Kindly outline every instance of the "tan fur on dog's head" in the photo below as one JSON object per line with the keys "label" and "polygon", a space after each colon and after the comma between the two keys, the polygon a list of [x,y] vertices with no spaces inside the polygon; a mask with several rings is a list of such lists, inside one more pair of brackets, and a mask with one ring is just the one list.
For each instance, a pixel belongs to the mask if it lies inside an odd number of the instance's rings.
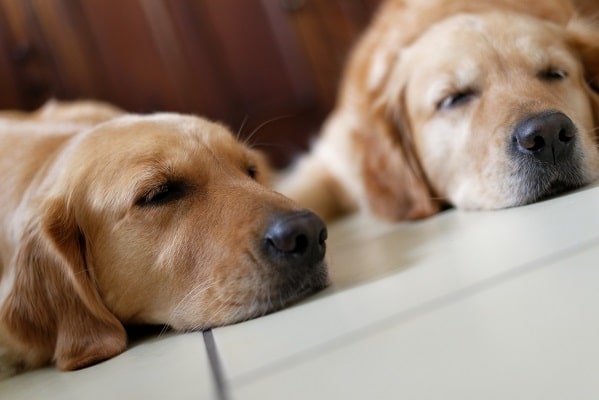
{"label": "tan fur on dog's head", "polygon": [[[566,1],[547,1],[533,4],[508,0],[487,0],[472,2],[456,0],[405,1],[389,0],[383,6],[349,60],[337,104],[311,154],[303,158],[280,185],[281,190],[326,218],[357,210],[367,210],[385,219],[396,220],[427,217],[447,205],[465,209],[496,209],[526,204],[570,188],[581,186],[599,177],[599,157],[596,140],[596,129],[599,124],[597,88],[599,65],[599,25],[577,16],[575,6]],[[519,141],[528,119],[567,124],[568,159],[554,158],[553,165],[535,155]],[[322,171],[318,179],[309,172]],[[322,186],[323,181],[337,183]]]}
{"label": "tan fur on dog's head", "polygon": [[[48,159],[28,160],[38,167],[29,185],[3,195],[4,208],[0,209],[2,228],[0,238],[1,258],[0,350],[11,353],[13,361],[31,367],[53,360],[59,368],[68,370],[83,367],[119,354],[126,346],[125,324],[162,324],[178,330],[204,329],[244,320],[277,310],[329,283],[324,257],[325,224],[284,196],[267,189],[268,170],[263,156],[238,142],[225,127],[196,117],[173,114],[157,114],[150,116],[123,116],[71,136],[31,137],[29,142],[17,142],[26,147],[30,142],[59,141],[58,145],[37,144],[45,148]],[[17,182],[30,174],[26,168],[13,179]],[[23,138],[7,135],[6,143]]]}
{"label": "tan fur on dog's head", "polygon": [[[392,76],[393,83],[387,86],[387,104],[393,104],[398,93],[404,91],[407,104],[404,110],[392,110],[400,115],[396,117],[407,122],[412,132],[416,155],[430,182],[433,196],[444,199],[453,205],[466,209],[495,209],[525,204],[551,193],[550,186],[564,180],[567,187],[577,187],[598,177],[599,161],[594,136],[597,119],[593,116],[592,109],[597,97],[586,82],[585,67],[580,60],[580,50],[573,45],[566,28],[517,14],[490,13],[457,15],[434,26],[403,52],[402,58]],[[506,148],[518,123],[528,116],[548,112],[562,112],[571,119],[578,131],[574,158],[581,161],[568,166],[567,173],[574,175],[571,181],[564,177],[526,176],[527,166],[515,161]],[[434,58],[423,49],[440,46]],[[547,186],[531,190],[530,185]],[[509,24],[507,31],[502,28]]]}

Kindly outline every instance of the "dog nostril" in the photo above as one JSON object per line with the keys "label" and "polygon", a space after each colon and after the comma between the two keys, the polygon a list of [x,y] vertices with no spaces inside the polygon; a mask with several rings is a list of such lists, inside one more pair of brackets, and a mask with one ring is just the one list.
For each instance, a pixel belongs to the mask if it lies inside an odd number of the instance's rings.
{"label": "dog nostril", "polygon": [[540,151],[546,144],[546,143],[543,137],[539,135],[532,135],[525,138],[522,138],[519,143],[524,148],[532,152]]}
{"label": "dog nostril", "polygon": [[305,252],[308,246],[309,242],[308,238],[305,235],[301,234],[296,237],[295,242],[295,246],[290,250],[287,252],[303,253]]}
{"label": "dog nostril", "polygon": [[326,244],[325,243],[328,237],[328,232],[326,228],[324,226],[319,235],[318,243],[322,246]]}
{"label": "dog nostril", "polygon": [[561,129],[558,135],[558,139],[563,143],[567,143],[573,139],[574,137],[575,136],[573,130]]}

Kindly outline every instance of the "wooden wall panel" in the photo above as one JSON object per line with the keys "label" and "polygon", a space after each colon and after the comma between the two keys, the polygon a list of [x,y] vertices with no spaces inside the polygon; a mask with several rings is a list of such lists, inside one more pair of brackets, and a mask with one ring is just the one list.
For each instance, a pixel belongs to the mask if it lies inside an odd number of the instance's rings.
{"label": "wooden wall panel", "polygon": [[306,150],[310,140],[333,105],[341,70],[349,49],[368,20],[378,0],[33,0],[0,0],[0,107],[34,109],[51,96],[63,99],[94,98],[111,102],[132,112],[173,111],[198,114],[224,122],[243,137],[252,136],[252,143],[267,152],[276,166],[284,166],[299,152]]}
{"label": "wooden wall panel", "polygon": [[24,99],[24,93],[20,90],[20,86],[17,80],[17,74],[16,67],[14,63],[14,59],[16,55],[10,43],[12,43],[8,29],[8,24],[4,13],[0,13],[0,109],[13,108],[22,108],[25,106]]}
{"label": "wooden wall panel", "polygon": [[[202,12],[201,2],[187,1],[171,2],[166,2],[181,49],[183,59],[185,64],[179,67],[179,73],[185,75],[181,82],[186,102],[183,112],[197,112],[201,110],[206,115],[214,119],[225,120],[234,112],[234,106],[231,100],[235,98],[235,92],[228,77],[224,62],[219,55],[218,49],[220,45],[212,33],[208,19]],[[163,45],[171,45],[169,42]]]}
{"label": "wooden wall panel", "polygon": [[139,2],[135,1],[105,0],[86,0],[81,2],[85,17],[98,51],[97,59],[105,71],[112,99],[125,108],[148,112],[164,109],[175,109],[182,106],[182,99],[174,89],[173,78],[168,72],[167,66],[153,40],[153,34]]}

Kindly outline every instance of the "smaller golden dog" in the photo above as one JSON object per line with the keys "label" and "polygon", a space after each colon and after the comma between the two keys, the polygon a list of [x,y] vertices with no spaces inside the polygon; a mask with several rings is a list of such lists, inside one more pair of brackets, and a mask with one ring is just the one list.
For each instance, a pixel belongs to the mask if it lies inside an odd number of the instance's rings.
{"label": "smaller golden dog", "polygon": [[349,59],[339,92],[337,103],[311,153],[301,159],[279,187],[280,191],[327,219],[359,210],[366,210],[382,218],[393,221],[427,217],[448,206],[467,210],[496,209],[524,205],[570,189],[579,187],[599,178],[599,153],[596,146],[599,123],[599,22],[590,18],[599,15],[597,1],[574,0],[386,0]]}
{"label": "smaller golden dog", "polygon": [[321,219],[263,185],[269,175],[263,157],[236,141],[230,132],[222,126],[197,117],[166,113],[144,116],[126,115],[111,106],[90,102],[63,103],[51,102],[33,114],[0,113],[0,356],[0,376],[53,362],[62,370],[78,369],[117,355],[126,348],[125,324],[161,324],[183,331],[209,328],[257,317],[283,307],[329,284],[324,256],[327,231]]}

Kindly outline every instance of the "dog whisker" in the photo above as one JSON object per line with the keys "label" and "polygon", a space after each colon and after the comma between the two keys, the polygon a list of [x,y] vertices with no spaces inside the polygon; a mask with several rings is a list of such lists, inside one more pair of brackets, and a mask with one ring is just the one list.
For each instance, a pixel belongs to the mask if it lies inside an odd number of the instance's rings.
{"label": "dog whisker", "polygon": [[[169,318],[165,324],[165,327],[168,327],[174,320],[179,318],[183,316],[181,310],[187,306],[189,302],[196,300],[196,302],[199,303],[196,298],[203,293],[213,287],[215,283],[215,279],[213,278],[208,281],[194,286],[191,290],[186,293],[173,309],[170,314]],[[194,306],[200,305],[199,304],[195,304]]]}
{"label": "dog whisker", "polygon": [[247,146],[251,148],[255,147],[251,142],[251,141],[256,134],[264,127],[274,122],[287,118],[291,118],[293,116],[289,115],[281,115],[283,116],[274,117],[265,121],[261,123],[255,128],[243,139],[242,143]]}
{"label": "dog whisker", "polygon": [[243,131],[244,128],[248,120],[249,116],[246,114],[243,119],[241,124],[235,135],[237,141],[243,143],[242,139],[241,138]]}

